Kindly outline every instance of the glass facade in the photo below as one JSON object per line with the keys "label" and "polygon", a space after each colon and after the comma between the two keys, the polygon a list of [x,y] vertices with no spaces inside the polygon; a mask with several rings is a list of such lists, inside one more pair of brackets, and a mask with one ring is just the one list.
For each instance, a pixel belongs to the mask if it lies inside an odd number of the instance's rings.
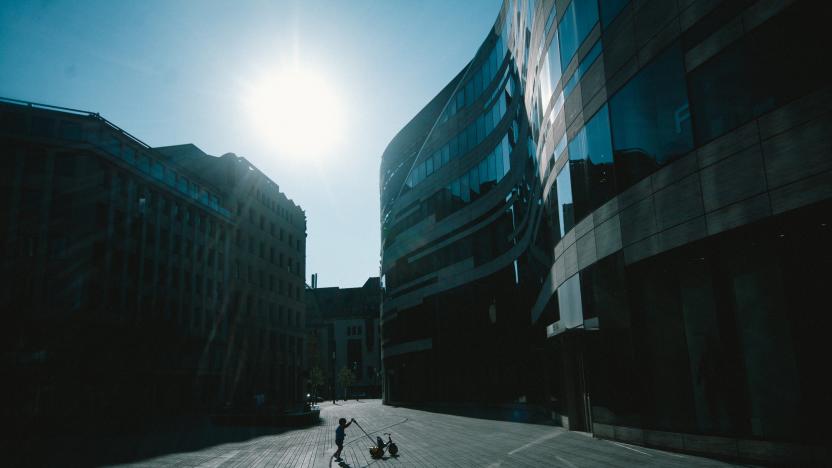
{"label": "glass facade", "polygon": [[564,236],[564,234],[573,228],[575,223],[575,208],[572,194],[571,183],[571,164],[565,165],[557,176],[556,183],[556,188],[559,225],[559,238]]}
{"label": "glass facade", "polygon": [[662,166],[685,154],[693,148],[693,142],[689,108],[685,83],[683,59],[680,46],[674,45],[643,69],[608,101],[613,124],[612,128],[615,156],[615,170],[620,189],[625,189],[654,172]]}
{"label": "glass facade", "polygon": [[697,144],[703,144],[767,112],[819,87],[829,83],[832,75],[828,67],[806,66],[820,59],[815,54],[816,47],[806,45],[828,43],[825,32],[826,20],[821,11],[814,11],[811,2],[800,2],[753,30],[720,53],[690,73],[689,80]]}
{"label": "glass facade", "polygon": [[598,7],[597,0],[573,0],[566,9],[563,17],[560,21],[558,28],[560,40],[559,44],[561,60],[562,72],[566,70],[581,44],[591,31],[598,21]]}
{"label": "glass facade", "polygon": [[[439,122],[444,122],[466,107],[470,106],[481,96],[482,92],[488,89],[488,85],[492,82],[501,67],[507,51],[505,42],[502,36],[495,36],[495,40],[492,48],[489,53],[474,70],[467,70],[466,77],[470,77],[464,84],[460,85],[459,89],[449,101]],[[506,72],[503,76],[508,76]]]}
{"label": "glass facade", "polygon": [[[561,72],[560,55],[558,47],[550,46],[547,51],[544,57],[539,78],[539,82],[541,102],[541,109],[544,113],[548,109],[549,103],[558,84],[561,78]],[[555,32],[555,37],[552,44],[557,44],[557,32]]]}
{"label": "glass facade", "polygon": [[[831,10],[805,0],[774,6],[753,1],[725,2],[694,12],[667,1],[636,5],[624,0],[574,0],[561,3],[537,2],[506,0],[496,25],[503,66],[482,84],[485,105],[480,115],[451,114],[431,140],[442,145],[425,158],[415,157],[398,207],[383,216],[382,269],[389,279],[382,315],[391,356],[385,359],[390,401],[458,400],[460,392],[485,403],[525,402],[544,406],[562,425],[616,439],[620,427],[645,431],[639,443],[658,444],[650,431],[710,437],[726,446],[740,447],[736,440],[752,440],[776,451],[797,440],[815,443],[827,436],[830,387],[822,381],[820,341],[829,321],[818,307],[831,267],[828,181],[830,67],[824,67],[830,46],[823,24]],[[505,328],[490,328],[485,310],[510,302],[513,313]],[[505,364],[499,352],[510,353],[517,362],[535,362],[521,372]],[[454,374],[476,357],[469,350],[481,350],[487,363]],[[490,37],[471,63],[481,64],[492,53]],[[445,101],[465,104],[463,85],[458,85]],[[516,344],[493,351],[487,343],[499,336]],[[489,150],[478,147],[499,129],[501,141]],[[400,375],[405,366],[422,373],[420,379]],[[510,383],[496,384],[501,372],[513,373]],[[465,336],[453,337],[446,330],[464,330]],[[657,25],[680,24],[678,32]]]}
{"label": "glass facade", "polygon": [[419,184],[432,174],[452,161],[466,154],[478,145],[493,132],[505,115],[511,100],[509,90],[513,85],[511,80],[505,80],[506,95],[498,94],[492,100],[491,109],[480,116],[466,128],[450,139],[450,141],[427,157],[413,169],[406,181],[406,187],[413,188]]}
{"label": "glass facade", "polygon": [[[589,308],[600,317],[600,350],[593,365],[599,377],[593,384],[593,413],[600,423],[674,431],[772,439],[792,439],[806,433],[801,427],[817,427],[817,412],[800,410],[810,401],[817,401],[818,392],[831,390],[812,370],[819,358],[809,351],[821,332],[829,323],[828,315],[804,305],[821,300],[822,288],[813,288],[827,277],[832,256],[828,219],[831,206],[827,203],[802,212],[779,217],[685,246],[628,266],[620,253],[607,258],[580,272],[585,317]],[[816,272],[822,269],[825,274],[810,274],[800,264]],[[827,416],[828,406],[820,412]]]}
{"label": "glass facade", "polygon": [[606,105],[578,132],[568,145],[569,162],[574,211],[574,216],[577,221],[581,219],[615,195],[615,186],[612,148],[610,138],[609,115]]}
{"label": "glass facade", "polygon": [[602,49],[602,44],[599,39],[592,48],[581,61],[579,65],[568,81],[564,84],[563,89],[564,97],[568,97],[583,76],[595,62],[597,58],[601,55]]}
{"label": "glass facade", "polygon": [[608,27],[627,5],[630,0],[600,0],[599,2],[602,24],[604,28]]}

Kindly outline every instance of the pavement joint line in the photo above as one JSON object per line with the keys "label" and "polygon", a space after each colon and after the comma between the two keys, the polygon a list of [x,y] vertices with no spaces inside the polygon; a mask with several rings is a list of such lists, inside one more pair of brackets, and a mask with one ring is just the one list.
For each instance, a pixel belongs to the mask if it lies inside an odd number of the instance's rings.
{"label": "pavement joint line", "polygon": [[647,447],[641,447],[646,450],[658,453],[659,454],[663,454],[668,455],[675,458],[679,458],[683,459],[688,458],[688,456],[668,450],[666,451],[660,451],[657,449],[655,449]]}
{"label": "pavement joint line", "polygon": [[577,466],[569,461],[558,455],[558,456],[554,457],[561,462],[566,465],[570,468],[577,468]]}
{"label": "pavement joint line", "polygon": [[610,443],[621,447],[635,452],[640,453],[647,456],[651,457],[654,456],[650,454],[634,448],[628,446],[622,443],[611,441],[607,441],[610,442]]}
{"label": "pavement joint line", "polygon": [[526,449],[548,440],[552,439],[561,435],[565,433],[564,431],[556,431],[556,432],[542,436],[518,448],[508,452],[508,455],[513,455],[518,452]]}

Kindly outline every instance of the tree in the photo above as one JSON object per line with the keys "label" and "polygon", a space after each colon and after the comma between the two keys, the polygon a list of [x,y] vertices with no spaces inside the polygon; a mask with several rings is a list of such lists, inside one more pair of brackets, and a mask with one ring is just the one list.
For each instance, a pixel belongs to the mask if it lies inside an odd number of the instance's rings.
{"label": "tree", "polygon": [[324,372],[317,365],[311,369],[309,377],[309,383],[313,391],[313,395],[317,397],[318,393],[318,387],[324,384],[325,380]]}
{"label": "tree", "polygon": [[348,388],[352,386],[356,379],[354,374],[351,369],[345,366],[339,372],[338,378],[338,382],[344,389],[344,399],[347,400],[347,392]]}

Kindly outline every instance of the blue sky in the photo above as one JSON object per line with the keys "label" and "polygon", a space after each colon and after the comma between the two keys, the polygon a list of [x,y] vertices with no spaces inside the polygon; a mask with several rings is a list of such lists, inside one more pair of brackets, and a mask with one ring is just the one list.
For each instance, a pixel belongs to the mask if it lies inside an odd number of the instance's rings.
{"label": "blue sky", "polygon": [[[95,111],[154,147],[192,142],[211,155],[233,152],[248,158],[280,185],[282,191],[305,209],[308,218],[307,275],[319,273],[319,286],[356,286],[379,273],[378,171],[380,156],[389,141],[471,58],[493,24],[500,7],[501,0],[337,1],[244,2],[174,1],[7,1],[0,2],[0,96]],[[242,95],[254,76],[292,61],[319,73],[339,97],[346,126],[342,140],[320,160],[303,160],[265,143],[261,135],[254,134]],[[320,106],[320,131],[326,131],[327,107]]]}

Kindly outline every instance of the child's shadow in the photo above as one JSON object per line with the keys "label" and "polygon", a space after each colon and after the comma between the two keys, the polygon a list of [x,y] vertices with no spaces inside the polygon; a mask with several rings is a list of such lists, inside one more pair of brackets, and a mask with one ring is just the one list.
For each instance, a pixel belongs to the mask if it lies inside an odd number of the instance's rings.
{"label": "child's shadow", "polygon": [[350,465],[344,461],[340,461],[339,463],[338,461],[338,466],[342,468],[352,468],[351,465]]}

